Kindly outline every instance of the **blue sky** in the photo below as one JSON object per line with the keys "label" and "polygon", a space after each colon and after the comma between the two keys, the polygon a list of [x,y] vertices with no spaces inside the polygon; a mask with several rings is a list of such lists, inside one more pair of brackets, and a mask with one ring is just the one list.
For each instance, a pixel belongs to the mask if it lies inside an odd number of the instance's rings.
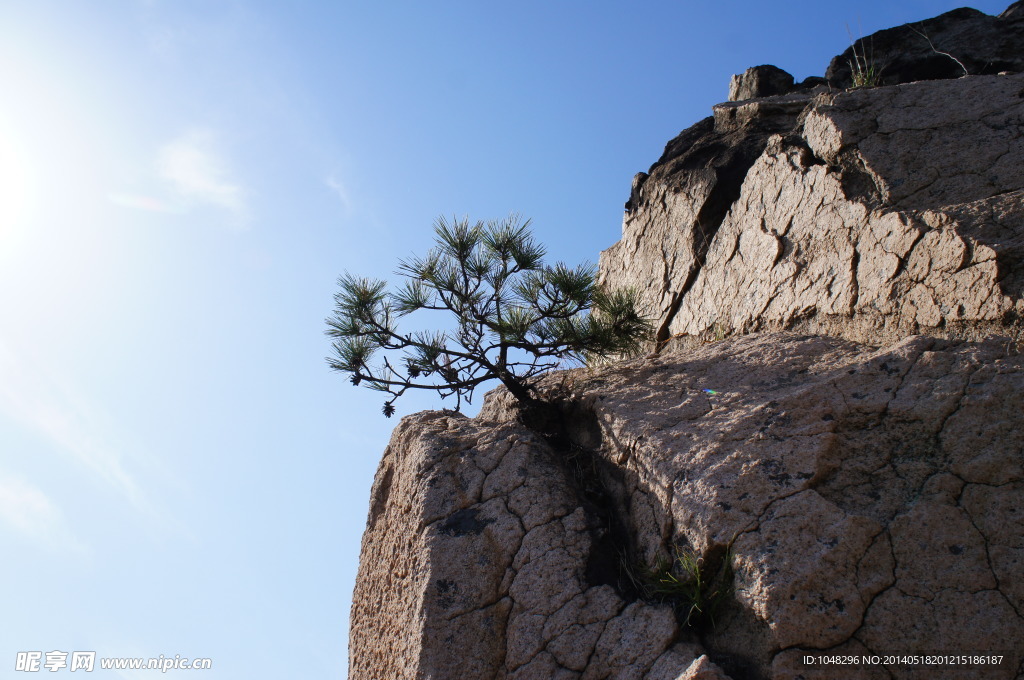
{"label": "blue sky", "polygon": [[[25,676],[14,671],[17,651],[96,651],[99,657],[210,657],[214,667],[203,678],[344,678],[348,614],[372,475],[395,422],[380,416],[381,395],[349,384],[325,366],[324,321],[341,272],[388,277],[399,258],[426,251],[438,215],[496,218],[515,211],[530,217],[552,260],[592,261],[618,238],[631,177],[656,160],[666,142],[726,98],[730,74],[771,62],[801,78],[820,74],[849,37],[952,10],[958,2],[655,2],[383,3],[216,0],[9,1],[0,11],[0,393],[0,678]],[[441,404],[427,396],[399,400],[399,416]],[[156,671],[96,671],[97,677],[151,678]],[[1009,3],[983,1],[972,5],[993,15]]]}

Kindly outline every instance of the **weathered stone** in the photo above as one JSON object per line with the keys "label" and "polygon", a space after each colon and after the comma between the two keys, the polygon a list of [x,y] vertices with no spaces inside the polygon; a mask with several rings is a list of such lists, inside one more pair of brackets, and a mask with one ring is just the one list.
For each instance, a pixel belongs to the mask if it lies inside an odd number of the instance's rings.
{"label": "weathered stone", "polygon": [[1024,188],[1024,131],[1020,128],[1024,122],[1024,75],[968,78],[960,81],[927,82],[906,86],[843,93],[821,98],[807,114],[803,135],[816,157],[833,167],[858,167],[868,175],[882,206],[907,210],[938,210],[946,206],[969,203]]}
{"label": "weathered stone", "polygon": [[707,655],[702,655],[691,664],[682,674],[678,676],[677,680],[730,680],[718,666],[711,662]]}
{"label": "weathered stone", "polygon": [[[630,516],[630,532],[642,546],[689,545],[708,556],[732,542],[736,607],[703,639],[713,660],[727,670],[787,679],[805,671],[798,653],[864,643],[868,653],[931,649],[1013,650],[1024,645],[1024,624],[1018,610],[1021,592],[1009,573],[1019,567],[1024,531],[1011,499],[1024,478],[1024,412],[1018,405],[1024,390],[1024,359],[1004,342],[961,343],[916,336],[884,351],[824,338],[770,334],[714,343],[685,354],[669,352],[595,373],[573,373],[571,400],[592,406],[603,434],[603,453],[624,468],[624,498],[644,498],[662,521]],[[992,618],[957,642],[955,628],[938,626],[957,606]],[[965,487],[953,469],[971,469],[979,477]],[[969,431],[982,433],[990,421],[997,430],[983,441],[963,436]],[[988,509],[1009,521],[978,522]],[[849,677],[878,677],[877,671],[865,667]],[[1015,677],[1013,670],[989,671],[993,677]]]}
{"label": "weathered stone", "polygon": [[[706,658],[699,644],[679,642],[674,645],[659,657],[658,661],[653,665],[643,680],[679,680],[691,668],[698,668],[703,669],[707,664],[702,663],[698,665],[697,663],[702,658]],[[687,669],[681,677],[680,669]]]}
{"label": "weathered stone", "polygon": [[644,677],[657,658],[665,652],[677,636],[677,624],[671,609],[667,607],[654,607],[641,602],[633,602],[605,626],[589,664],[581,676],[582,680],[594,680],[612,677],[624,680],[639,680]]}
{"label": "weathered stone", "polygon": [[[533,440],[511,428],[487,432],[467,427],[468,419],[428,412],[406,419],[398,426],[376,476],[351,615],[350,676],[364,678],[411,678],[421,674],[482,676],[495,656],[505,654],[505,622],[513,602],[504,595],[511,568],[510,546],[518,546],[525,533],[520,520],[504,507],[504,499],[481,499],[482,487],[504,456],[531,458]],[[447,645],[472,646],[481,651],[477,655],[453,656],[443,651]],[[475,560],[461,562],[445,559],[446,551],[469,551]],[[548,497],[546,505],[551,516],[564,511],[557,495]],[[467,446],[476,445],[473,457],[467,456]],[[393,531],[394,526],[405,527],[401,532]]]}
{"label": "weathered stone", "polygon": [[[988,484],[969,484],[964,487],[961,502],[969,520],[981,534],[991,566],[993,579],[1016,612],[1024,613],[1024,581],[1019,576],[1024,570],[1024,482],[1016,482],[993,486]],[[1016,461],[1019,465],[1023,456],[1018,456]]]}
{"label": "weathered stone", "polygon": [[[939,335],[982,334],[1004,327],[1010,334],[1024,316],[1024,97],[1023,74],[941,81],[820,96],[812,101],[790,94],[794,104],[806,103],[806,111],[788,113],[790,121],[803,120],[798,134],[768,137],[759,158],[748,167],[737,165],[728,188],[720,176],[714,186],[719,195],[735,199],[714,211],[720,222],[695,219],[711,191],[689,171],[657,167],[644,187],[645,207],[625,218],[622,241],[601,254],[600,271],[605,285],[637,287],[660,327],[659,341],[673,336],[710,338],[760,330],[791,328],[879,344],[922,332]],[[771,99],[716,107],[716,129],[741,118],[740,130],[765,123],[756,106]],[[776,110],[768,119],[778,131],[787,117]]]}
{"label": "weathered stone", "polygon": [[786,94],[794,88],[794,80],[792,75],[785,71],[772,65],[763,65],[749,68],[742,74],[733,75],[729,87],[729,101],[737,101],[770,96]]}
{"label": "weathered stone", "polygon": [[485,424],[452,414],[427,412],[402,419],[382,460],[375,482],[351,614],[350,678],[562,677],[641,678],[674,642],[678,626],[669,607],[626,601],[610,586],[591,582],[588,572],[595,541],[603,533],[594,516],[587,513],[546,443],[520,426]]}
{"label": "weathered stone", "polygon": [[742,534],[734,546],[737,555],[736,588],[741,603],[761,620],[768,621],[774,645],[784,648],[800,644],[816,648],[828,648],[850,639],[860,626],[866,604],[874,594],[891,584],[891,580],[872,583],[872,588],[864,588],[858,577],[859,564],[883,529],[870,519],[846,513],[813,491],[807,490],[779,500],[765,511],[756,530]]}
{"label": "weathered stone", "polygon": [[[693,126],[668,143],[662,156],[639,183],[635,182],[624,221],[622,241],[601,254],[602,279],[614,285],[631,285],[644,292],[644,303],[653,318],[671,319],[686,290],[702,267],[707,250],[732,203],[738,198],[743,179],[751,166],[763,152],[770,136],[794,129],[797,117],[810,100],[809,95],[788,95],[769,99],[723,104],[715,107],[714,115]],[[667,339],[668,326],[663,324],[658,334],[661,339]]]}
{"label": "weathered stone", "polygon": [[[1015,578],[1024,559],[1024,522],[1019,501],[1024,482],[1024,356],[1003,341],[961,342],[918,336],[881,350],[834,338],[757,333],[681,352],[671,351],[598,370],[579,369],[548,378],[541,388],[564,400],[575,422],[592,421],[599,430],[600,475],[626,528],[629,544],[603,548],[594,541],[601,520],[580,497],[545,443],[510,421],[515,411],[505,392],[492,393],[475,421],[432,412],[404,419],[383,459],[375,488],[353,614],[353,677],[493,677],[638,678],[717,677],[831,677],[802,663],[803,655],[825,649],[845,653],[992,651],[1009,653],[1024,648],[1024,592]],[[734,573],[734,595],[698,643],[664,606],[643,602],[614,583],[591,583],[588,568],[603,550],[629,550],[640,563],[652,564],[674,546],[686,546],[710,564],[728,554]],[[1015,677],[1009,666],[986,670],[994,678]],[[847,677],[878,678],[877,669],[859,668]],[[705,653],[719,670],[692,665]],[[532,489],[525,504],[511,500],[522,489]],[[450,474],[457,464],[484,474]],[[950,620],[971,620],[971,626],[949,626]]]}

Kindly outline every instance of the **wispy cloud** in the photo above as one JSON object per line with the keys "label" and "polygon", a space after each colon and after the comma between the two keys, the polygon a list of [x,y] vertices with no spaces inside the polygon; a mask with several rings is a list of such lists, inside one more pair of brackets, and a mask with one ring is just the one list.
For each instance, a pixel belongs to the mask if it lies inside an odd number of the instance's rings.
{"label": "wispy cloud", "polygon": [[231,175],[229,165],[219,146],[216,135],[212,131],[198,128],[188,131],[162,146],[157,155],[156,168],[160,177],[167,182],[180,198],[190,204],[205,204],[225,209],[231,213],[238,225],[248,220],[248,208],[243,187]]}
{"label": "wispy cloud", "polygon": [[350,215],[352,211],[352,203],[349,192],[346,187],[336,176],[332,174],[327,177],[324,181],[325,185],[333,191],[340,200],[345,211],[346,215]]}
{"label": "wispy cloud", "polygon": [[59,513],[56,507],[42,491],[22,479],[14,477],[4,471],[0,477],[0,518],[11,527],[23,533],[30,535],[49,532],[58,521]]}
{"label": "wispy cloud", "polygon": [[40,489],[23,479],[0,469],[0,521],[19,533],[44,544],[49,548],[65,550],[71,548],[84,551],[86,547],[71,535],[63,514],[54,502]]}
{"label": "wispy cloud", "polygon": [[62,451],[91,470],[120,492],[136,510],[152,511],[151,506],[139,485],[123,464],[122,456],[116,447],[107,442],[87,400],[76,394],[67,383],[55,375],[26,352],[16,352],[0,339],[0,411],[45,437]]}

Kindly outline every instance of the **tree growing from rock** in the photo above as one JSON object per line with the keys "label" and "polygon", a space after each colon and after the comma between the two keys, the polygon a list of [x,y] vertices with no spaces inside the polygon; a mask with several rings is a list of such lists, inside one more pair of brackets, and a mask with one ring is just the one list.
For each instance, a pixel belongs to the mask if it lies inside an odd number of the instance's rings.
{"label": "tree growing from rock", "polygon": [[[396,274],[406,279],[396,292],[388,292],[386,281],[356,277],[346,273],[340,279],[333,316],[327,319],[327,334],[334,339],[330,367],[349,376],[353,386],[362,384],[390,395],[382,406],[385,417],[395,414],[394,402],[410,389],[435,390],[444,398],[456,396],[456,410],[471,399],[476,386],[497,378],[524,407],[540,405],[535,384],[542,373],[570,362],[637,352],[650,336],[651,326],[639,310],[635,291],[608,291],[596,284],[594,265],[586,264],[571,268],[562,263],[544,265],[545,249],[535,241],[526,222],[514,215],[502,220],[470,224],[468,219],[447,221],[441,217],[435,224],[435,246],[426,256],[401,260]],[[454,317],[448,330],[400,332],[397,323],[413,312],[446,312]]]}

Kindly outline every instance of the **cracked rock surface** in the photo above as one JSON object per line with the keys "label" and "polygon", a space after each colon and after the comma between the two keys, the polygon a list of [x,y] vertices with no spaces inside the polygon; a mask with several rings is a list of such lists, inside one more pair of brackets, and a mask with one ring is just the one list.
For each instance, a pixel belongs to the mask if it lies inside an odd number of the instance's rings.
{"label": "cracked rock surface", "polygon": [[492,393],[477,419],[430,411],[402,419],[377,473],[353,607],[351,645],[351,678],[753,678],[833,678],[835,670],[808,667],[801,660],[805,654],[865,654],[949,652],[1004,653],[1009,661],[997,668],[957,670],[867,667],[848,669],[850,678],[1016,678],[1022,671],[1019,650],[1024,649],[1024,495],[1024,356],[1004,339],[975,342],[916,336],[884,349],[821,336],[766,332],[593,369],[579,369],[550,375],[544,384],[602,461],[602,475],[635,557],[647,565],[683,546],[708,559],[727,554],[735,573],[733,592],[714,626],[697,631],[681,625],[669,606],[644,601],[595,578],[593,565],[602,558],[602,519],[579,495],[548,444],[514,422],[514,403],[505,391]]}
{"label": "cracked rock surface", "polygon": [[718,338],[737,333],[785,329],[826,334],[874,344],[890,343],[912,334],[979,337],[990,330],[1012,326],[1018,333],[1024,314],[1024,73],[920,82],[853,91],[794,94],[716,105],[714,118],[703,121],[673,140],[643,183],[624,220],[622,240],[601,254],[600,271],[604,284],[637,288],[660,327],[659,341],[675,337]]}
{"label": "cracked rock surface", "polygon": [[608,585],[590,583],[587,566],[599,527],[579,503],[546,444],[530,431],[513,424],[483,423],[445,412],[427,412],[404,418],[396,429],[376,476],[351,615],[350,678],[644,678],[662,656],[692,662],[699,654],[671,648],[679,628],[669,607],[626,602]]}

